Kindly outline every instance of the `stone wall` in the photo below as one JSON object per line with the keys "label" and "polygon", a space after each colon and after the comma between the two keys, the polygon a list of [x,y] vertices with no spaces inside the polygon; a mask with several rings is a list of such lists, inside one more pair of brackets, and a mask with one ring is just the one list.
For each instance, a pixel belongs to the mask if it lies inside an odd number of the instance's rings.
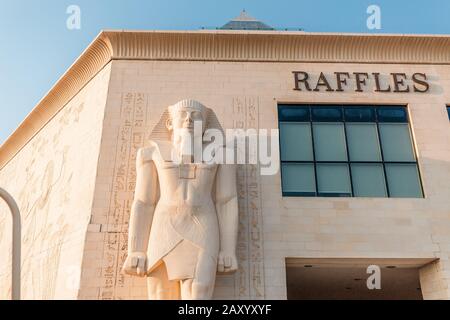
{"label": "stone wall", "polygon": [[[240,264],[240,271],[232,276],[218,276],[214,297],[228,299],[286,299],[285,258],[309,258],[440,258],[444,276],[440,280],[449,283],[450,221],[450,142],[450,129],[444,105],[450,101],[450,69],[446,66],[419,65],[295,63],[152,61],[114,61],[110,85],[95,196],[93,217],[88,236],[89,264],[82,267],[87,276],[82,284],[81,297],[92,299],[145,299],[145,280],[119,275],[126,254],[127,228],[135,179],[134,158],[136,150],[143,145],[166,107],[183,99],[196,99],[215,111],[224,128],[277,128],[277,103],[405,104],[409,107],[426,199],[390,199],[282,198],[280,175],[260,177],[258,168],[250,166],[239,167],[240,227],[238,252]],[[294,91],[293,70],[304,70],[316,77],[322,72],[329,74],[336,72],[379,72],[386,75],[392,72],[428,73],[432,87],[429,93],[356,93],[350,89],[344,93],[310,92]],[[366,88],[375,87],[370,82]]]}
{"label": "stone wall", "polygon": [[[444,65],[317,63],[148,61],[115,60],[111,66],[111,77],[107,88],[107,71],[103,71],[0,172],[0,182],[18,199],[24,218],[25,263],[23,272],[24,296],[30,298],[130,299],[147,299],[145,279],[133,278],[119,274],[127,252],[127,230],[136,177],[134,159],[138,148],[145,145],[151,131],[167,107],[183,99],[196,99],[214,110],[224,128],[278,129],[277,103],[346,104],[397,104],[408,105],[425,195],[424,199],[302,198],[282,198],[280,175],[261,177],[257,166],[240,166],[238,171],[240,222],[238,253],[240,268],[236,275],[218,276],[214,298],[229,299],[286,299],[285,258],[426,259],[440,259],[433,265],[424,267],[421,273],[424,298],[449,298],[450,268],[450,127],[445,107],[450,101],[450,67]],[[429,93],[378,93],[370,91],[355,93],[351,86],[347,92],[295,92],[292,71],[302,70],[317,78],[321,71],[329,75],[335,72],[425,73],[430,77],[431,89]],[[8,253],[9,244],[8,213],[0,216],[0,259],[10,259]],[[1,264],[0,275],[1,298],[7,296],[9,264]],[[69,279],[78,279],[79,290],[68,290],[65,285]]]}
{"label": "stone wall", "polygon": [[[77,299],[86,232],[90,220],[102,126],[110,73],[110,63],[103,69],[52,119],[45,126],[0,172],[0,185],[11,193],[18,203],[22,219],[22,265],[21,276],[22,299]],[[0,299],[10,299],[11,265],[11,220],[9,211],[4,203],[0,200]]]}

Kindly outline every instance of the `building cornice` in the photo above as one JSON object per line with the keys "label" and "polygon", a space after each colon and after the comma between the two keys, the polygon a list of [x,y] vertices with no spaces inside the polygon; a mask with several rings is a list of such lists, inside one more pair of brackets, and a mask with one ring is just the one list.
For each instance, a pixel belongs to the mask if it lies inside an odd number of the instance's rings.
{"label": "building cornice", "polygon": [[198,30],[200,31],[103,31],[99,35],[45,96],[0,148],[0,170],[100,71],[110,60],[162,60],[185,61],[230,61],[265,62],[307,62],[421,64],[450,64],[450,36],[440,35],[335,34],[329,33],[314,33],[279,31]]}
{"label": "building cornice", "polygon": [[381,63],[438,64],[450,64],[450,36],[442,35],[349,34],[315,33],[280,31],[259,31],[204,30],[200,31],[104,31],[103,36],[110,45],[114,59],[171,60],[218,61],[289,62]]}

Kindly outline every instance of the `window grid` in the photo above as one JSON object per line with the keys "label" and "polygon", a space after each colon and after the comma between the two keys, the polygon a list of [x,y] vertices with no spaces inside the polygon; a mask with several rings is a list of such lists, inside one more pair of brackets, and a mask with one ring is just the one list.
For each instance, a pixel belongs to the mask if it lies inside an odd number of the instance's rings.
{"label": "window grid", "polygon": [[[385,157],[383,147],[380,131],[380,124],[378,110],[385,107],[400,107],[396,106],[353,105],[279,105],[279,109],[286,106],[302,108],[303,109],[309,109],[309,121],[279,121],[280,124],[296,122],[301,123],[309,123],[311,132],[313,161],[286,161],[281,159],[281,164],[309,164],[313,165],[315,180],[315,194],[307,192],[285,192],[283,189],[283,197],[355,197],[354,183],[352,173],[352,164],[374,164],[381,165],[383,169],[386,192],[386,197],[391,198],[391,192],[389,188],[388,176],[387,174],[386,165],[393,164],[403,164],[416,165],[418,176],[420,183],[420,188],[423,199],[424,193],[421,175],[418,165],[416,151],[413,145],[413,136],[411,130],[409,115],[405,106],[400,108],[404,108],[406,115],[406,122],[393,122],[383,121],[380,123],[390,123],[397,124],[402,123],[408,125],[408,130],[412,145],[413,154],[415,161],[385,161]],[[316,158],[316,148],[314,134],[314,123],[342,123],[344,126],[344,131],[347,157],[347,161],[318,161]],[[377,136],[377,140],[379,145],[381,156],[381,161],[352,161],[350,157],[350,150],[348,142],[347,127],[347,123],[372,123],[376,124]],[[347,164],[350,178],[351,194],[350,196],[343,194],[320,194],[317,170],[318,164]],[[313,121],[312,109],[321,107],[340,108],[342,113],[342,119],[339,121]],[[374,121],[346,121],[345,109],[358,108],[364,107],[373,108],[374,112]],[[283,166],[281,166],[281,176],[283,176]],[[447,107],[449,114],[450,118],[450,107]],[[282,147],[281,140],[280,147]]]}

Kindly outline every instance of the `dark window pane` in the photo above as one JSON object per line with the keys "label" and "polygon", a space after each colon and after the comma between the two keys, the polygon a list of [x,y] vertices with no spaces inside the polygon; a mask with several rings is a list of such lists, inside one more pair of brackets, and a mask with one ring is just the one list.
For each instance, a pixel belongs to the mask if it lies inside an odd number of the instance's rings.
{"label": "dark window pane", "polygon": [[391,122],[404,123],[408,122],[407,110],[403,107],[381,107],[377,109],[378,117],[378,121],[381,122]]}
{"label": "dark window pane", "polygon": [[290,194],[297,193],[307,195],[311,195],[315,196],[316,189],[315,185],[315,181],[314,164],[292,164],[282,164],[282,178],[283,192],[286,194]]}
{"label": "dark window pane", "polygon": [[386,171],[388,184],[391,197],[398,198],[423,198],[419,176],[418,169],[416,164],[386,164]]}
{"label": "dark window pane", "polygon": [[311,123],[286,122],[280,124],[281,157],[281,161],[314,161],[312,142],[311,129]]}
{"label": "dark window pane", "polygon": [[347,107],[344,109],[345,115],[345,121],[350,122],[375,122],[376,118],[375,109],[371,107]]}
{"label": "dark window pane", "polygon": [[311,109],[312,113],[312,121],[330,122],[339,121],[343,121],[342,107],[314,107]]}
{"label": "dark window pane", "polygon": [[319,192],[319,196],[330,197],[334,197],[351,196],[351,185],[348,164],[317,164],[317,181]]}
{"label": "dark window pane", "polygon": [[450,107],[447,107],[447,111],[449,119],[450,121]]}
{"label": "dark window pane", "polygon": [[301,122],[310,121],[310,111],[309,107],[297,106],[280,106],[279,109],[279,121],[288,121]]}

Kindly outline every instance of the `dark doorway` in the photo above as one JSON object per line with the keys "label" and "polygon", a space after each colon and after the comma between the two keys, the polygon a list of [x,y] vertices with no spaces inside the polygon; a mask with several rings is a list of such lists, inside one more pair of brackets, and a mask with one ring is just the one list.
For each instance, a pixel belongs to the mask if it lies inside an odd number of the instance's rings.
{"label": "dark doorway", "polygon": [[286,276],[287,274],[287,295],[289,300],[423,300],[420,284],[419,271],[419,266],[403,265],[380,265],[380,278],[381,290],[376,289],[370,290],[367,285],[367,279],[372,275],[367,273],[367,266],[374,264],[369,261],[357,263],[338,263],[334,264],[326,263],[321,264],[320,259],[316,259],[317,262],[313,264],[303,261],[302,263],[287,263]]}

